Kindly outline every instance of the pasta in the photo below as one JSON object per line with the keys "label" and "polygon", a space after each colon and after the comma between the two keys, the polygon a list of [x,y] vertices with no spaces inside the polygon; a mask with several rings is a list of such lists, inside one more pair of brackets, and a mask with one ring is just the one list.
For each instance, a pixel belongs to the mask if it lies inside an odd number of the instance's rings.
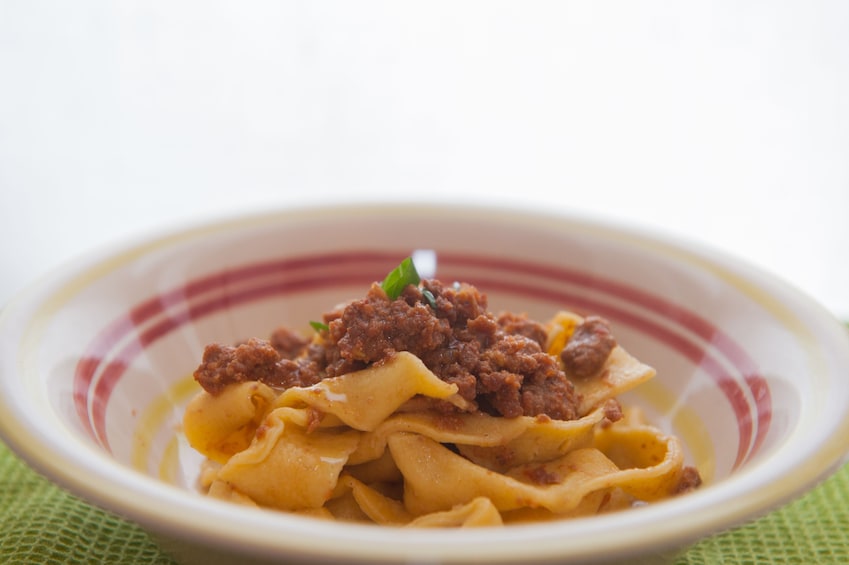
{"label": "pasta", "polygon": [[681,441],[643,422],[638,413],[623,412],[615,397],[653,377],[656,371],[628,354],[612,337],[603,320],[562,311],[544,325],[513,314],[494,315],[487,310],[485,296],[469,285],[446,286],[438,281],[420,281],[415,274],[394,297],[387,282],[373,285],[364,301],[353,301],[327,314],[311,338],[300,338],[287,329],[267,340],[252,339],[236,346],[209,345],[195,376],[205,389],[192,399],[184,414],[183,429],[190,444],[207,458],[200,483],[209,496],[316,517],[409,527],[475,527],[590,515],[661,500],[699,486],[698,471],[685,465]]}

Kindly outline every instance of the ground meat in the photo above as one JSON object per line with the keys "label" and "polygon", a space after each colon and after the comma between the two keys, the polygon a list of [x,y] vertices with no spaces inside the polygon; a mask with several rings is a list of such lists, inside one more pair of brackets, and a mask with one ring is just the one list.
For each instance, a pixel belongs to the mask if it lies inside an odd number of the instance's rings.
{"label": "ground meat", "polygon": [[262,382],[271,386],[286,388],[293,386],[307,386],[320,380],[318,363],[306,356],[295,360],[283,358],[270,342],[256,338],[251,338],[246,342],[236,346],[229,346],[218,344],[210,344],[205,349],[201,363],[194,373],[194,377],[208,393],[217,394],[229,384],[253,380]]}
{"label": "ground meat", "polygon": [[[497,318],[487,310],[487,297],[473,286],[465,284],[446,285],[436,280],[425,280],[421,288],[408,286],[398,300],[389,300],[379,285],[373,285],[364,300],[351,302],[339,318],[330,323],[330,360],[327,375],[341,374],[349,370],[352,360],[368,363],[384,358],[396,351],[408,351],[419,357],[429,369],[446,382],[457,385],[459,394],[482,411],[506,417],[545,414],[557,419],[575,419],[578,397],[555,358],[542,350],[546,334],[542,326],[522,316],[504,315]],[[430,293],[434,303],[424,297],[423,290]]]}
{"label": "ground meat", "polygon": [[499,326],[503,329],[505,333],[522,335],[536,341],[541,347],[545,346],[547,340],[548,334],[543,325],[536,321],[530,319],[524,314],[517,314],[506,312],[499,315],[497,319]]}
{"label": "ground meat", "polygon": [[458,387],[458,393],[475,409],[494,415],[509,417],[542,415],[561,420],[576,419],[579,398],[556,358],[543,350],[546,339],[545,328],[523,315],[505,314],[496,317],[487,310],[487,297],[473,286],[466,284],[446,285],[437,280],[425,280],[420,287],[409,285],[398,299],[390,300],[379,284],[373,284],[363,299],[349,302],[324,315],[328,329],[321,332],[321,338],[308,343],[292,332],[277,330],[270,343],[255,339],[235,347],[209,345],[195,377],[207,391],[214,394],[229,383],[253,378],[281,388],[313,384],[322,378],[338,376],[362,369],[399,351],[412,352],[441,379]]}
{"label": "ground meat", "polygon": [[278,352],[284,358],[293,359],[299,356],[309,344],[309,340],[293,330],[286,327],[279,327],[271,334],[270,343]]}
{"label": "ground meat", "polygon": [[604,420],[602,423],[603,426],[607,426],[620,420],[624,417],[624,414],[621,406],[618,400],[611,398],[606,401],[603,407],[604,411]]}
{"label": "ground meat", "polygon": [[383,359],[393,352],[408,351],[418,355],[445,346],[452,331],[449,323],[434,316],[431,307],[421,302],[402,300],[389,300],[380,286],[375,284],[370,289],[365,299],[350,303],[344,310],[339,318],[329,322],[329,336],[339,350],[338,364],[343,366],[329,368],[328,374],[342,374],[348,371],[347,362],[359,362],[367,364]]}
{"label": "ground meat", "polygon": [[590,316],[578,325],[561,353],[561,358],[569,376],[585,379],[597,375],[601,370],[611,352],[616,347],[616,342],[606,321],[600,317]]}
{"label": "ground meat", "polygon": [[574,419],[577,415],[574,388],[558,365],[555,358],[542,351],[538,342],[521,335],[504,334],[488,349],[482,353],[479,372],[478,393],[495,413],[508,417],[545,414],[555,419],[565,420]]}
{"label": "ground meat", "polygon": [[[458,282],[448,287],[438,280],[432,279],[422,282],[422,288],[430,292],[435,299],[435,314],[438,318],[446,320],[452,327],[461,328],[470,320],[477,318],[483,315],[490,315],[487,310],[488,302],[485,294],[481,293],[476,287]],[[412,300],[416,302],[421,301],[421,290],[412,286],[408,286],[403,296],[408,301]]]}
{"label": "ground meat", "polygon": [[195,379],[209,392],[215,394],[232,382],[242,382],[250,380],[268,380],[276,371],[276,365],[280,358],[279,352],[266,341],[253,338],[244,343],[237,346],[230,346],[215,344],[208,345],[205,349],[201,365],[194,372]]}
{"label": "ground meat", "polygon": [[694,490],[702,484],[702,480],[698,470],[694,467],[688,467],[683,468],[681,477],[674,494],[682,494]]}

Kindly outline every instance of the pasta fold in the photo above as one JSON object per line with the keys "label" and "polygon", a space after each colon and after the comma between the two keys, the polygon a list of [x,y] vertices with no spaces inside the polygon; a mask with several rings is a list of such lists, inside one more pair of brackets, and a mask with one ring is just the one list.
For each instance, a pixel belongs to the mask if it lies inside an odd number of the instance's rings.
{"label": "pasta fold", "polygon": [[354,429],[369,431],[374,429],[405,402],[418,394],[432,398],[445,400],[461,408],[466,408],[468,403],[458,395],[456,385],[446,383],[433,374],[417,357],[408,352],[398,352],[391,359],[363,370],[324,380],[310,387],[294,387],[282,392],[275,406],[310,406],[324,413],[332,415]]}
{"label": "pasta fold", "polygon": [[254,441],[248,448],[232,456],[219,470],[217,478],[260,505],[286,510],[296,510],[321,507],[330,497],[350,453],[356,448],[360,432],[340,429],[319,429],[308,433],[303,425],[308,417],[303,411],[289,408],[277,408],[268,415]]}
{"label": "pasta fold", "polygon": [[187,439],[194,448],[213,461],[224,463],[233,455],[247,448],[251,443],[257,429],[276,398],[274,391],[269,387],[259,382],[251,381],[228,386],[222,394],[215,396],[202,391],[191,400],[185,411],[183,429]]}
{"label": "pasta fold", "polygon": [[614,398],[628,391],[653,378],[656,373],[655,369],[640,362],[619,345],[613,349],[602,370],[601,374],[598,378],[574,382],[575,387],[582,399],[579,406],[579,414],[585,414],[609,399]]}
{"label": "pasta fold", "polygon": [[[621,469],[598,449],[581,447],[555,460],[541,464],[528,464],[515,467],[504,475],[478,466],[427,437],[404,433],[392,435],[388,443],[404,477],[404,503],[408,510],[415,515],[444,511],[478,496],[488,498],[500,512],[525,508],[544,508],[555,513],[567,513],[573,511],[588,494],[620,487],[631,495],[658,495],[668,488],[680,461],[680,451],[669,441],[663,458],[658,464],[648,468]],[[642,483],[657,478],[658,482],[647,489]]]}

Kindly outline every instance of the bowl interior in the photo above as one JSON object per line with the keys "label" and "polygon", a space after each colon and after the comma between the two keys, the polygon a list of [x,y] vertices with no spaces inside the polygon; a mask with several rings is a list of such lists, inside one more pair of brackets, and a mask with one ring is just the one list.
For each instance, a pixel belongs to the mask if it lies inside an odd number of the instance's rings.
{"label": "bowl interior", "polygon": [[[415,249],[434,252],[436,278],[474,283],[488,295],[490,309],[522,312],[544,321],[560,308],[607,317],[621,345],[658,371],[657,378],[622,398],[624,404],[641,406],[657,425],[684,438],[689,462],[697,466],[708,484],[705,492],[748,473],[759,473],[765,487],[799,464],[800,449],[823,467],[836,466],[841,445],[831,443],[827,454],[817,450],[833,440],[835,426],[845,428],[847,384],[834,373],[845,361],[845,345],[831,328],[821,329],[823,315],[791,290],[750,269],[721,258],[642,235],[569,219],[495,210],[390,206],[303,210],[247,218],[185,230],[109,254],[99,255],[47,287],[23,330],[21,358],[34,362],[39,372],[27,368],[26,402],[37,400],[52,426],[61,428],[66,439],[126,469],[193,494],[202,458],[186,444],[179,428],[185,403],[200,389],[190,378],[208,342],[232,343],[253,336],[267,336],[279,324],[311,331],[308,323],[339,302],[361,295]],[[763,498],[760,507],[779,502]],[[779,496],[790,496],[791,484]]]}

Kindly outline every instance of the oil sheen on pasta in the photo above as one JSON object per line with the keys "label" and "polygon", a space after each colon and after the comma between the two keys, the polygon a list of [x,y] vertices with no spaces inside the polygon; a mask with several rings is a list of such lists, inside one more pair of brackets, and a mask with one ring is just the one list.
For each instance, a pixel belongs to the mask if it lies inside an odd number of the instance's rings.
{"label": "oil sheen on pasta", "polygon": [[488,526],[591,515],[658,501],[687,492],[700,484],[699,472],[685,464],[681,441],[646,423],[634,410],[622,409],[616,397],[655,376],[654,369],[631,356],[617,343],[605,319],[560,310],[542,324],[521,314],[490,312],[485,294],[468,284],[420,280],[414,273],[389,293],[387,282],[373,284],[362,298],[338,306],[324,314],[308,337],[282,326],[265,339],[251,338],[241,344],[209,344],[194,376],[204,389],[192,399],[183,417],[184,430],[189,443],[208,459],[198,479],[205,492],[221,499],[329,519],[414,527]]}

